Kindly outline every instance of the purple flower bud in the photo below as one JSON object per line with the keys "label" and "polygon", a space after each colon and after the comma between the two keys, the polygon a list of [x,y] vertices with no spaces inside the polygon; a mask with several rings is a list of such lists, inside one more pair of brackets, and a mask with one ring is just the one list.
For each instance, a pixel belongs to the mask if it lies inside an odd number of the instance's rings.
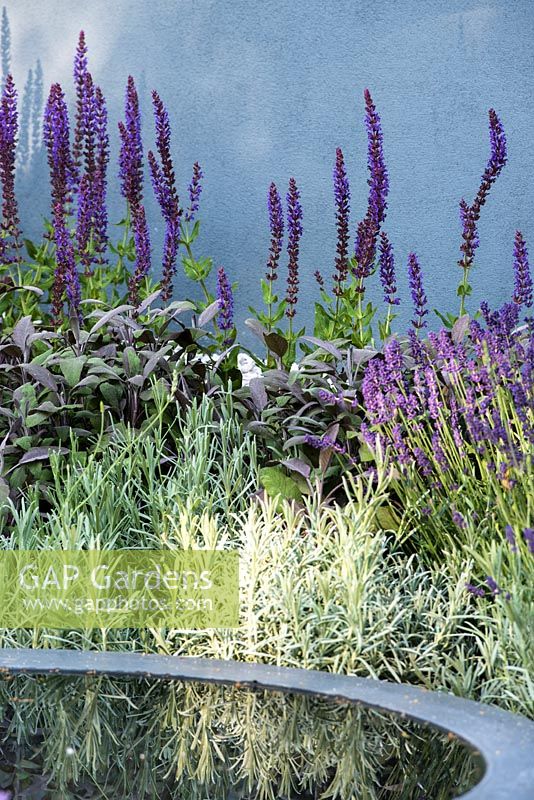
{"label": "purple flower bud", "polygon": [[528,547],[530,553],[534,555],[534,529],[530,528],[525,528],[523,531],[523,536]]}
{"label": "purple flower bud", "polygon": [[505,528],[505,536],[510,546],[511,551],[515,553],[518,551],[515,534],[511,525],[507,525]]}
{"label": "purple flower bud", "polygon": [[494,578],[488,575],[486,578],[486,583],[489,589],[494,597],[502,593],[502,589],[498,585]]}
{"label": "purple flower bud", "polygon": [[453,522],[456,526],[462,530],[466,528],[466,523],[465,519],[461,513],[454,509],[453,508],[451,516]]}
{"label": "purple flower bud", "polygon": [[314,276],[318,285],[321,289],[324,288],[324,279],[320,271],[316,270],[314,273]]}
{"label": "purple flower bud", "polygon": [[477,597],[484,597],[485,595],[485,590],[481,587],[477,587],[469,583],[466,583],[465,586],[468,592]]}

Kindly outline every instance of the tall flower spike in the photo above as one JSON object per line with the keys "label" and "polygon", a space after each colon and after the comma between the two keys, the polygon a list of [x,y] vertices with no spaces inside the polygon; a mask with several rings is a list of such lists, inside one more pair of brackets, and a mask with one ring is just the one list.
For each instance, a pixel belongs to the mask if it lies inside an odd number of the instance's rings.
{"label": "tall flower spike", "polygon": [[269,282],[274,282],[278,277],[277,272],[283,243],[284,229],[284,222],[282,202],[275,183],[271,183],[268,195],[268,207],[270,231],[270,245],[266,277]]}
{"label": "tall flower spike", "polygon": [[368,136],[368,165],[370,176],[368,183],[370,188],[369,203],[377,228],[385,220],[387,205],[386,199],[389,189],[389,181],[383,153],[383,137],[380,117],[377,112],[371,96],[369,90],[365,89],[364,94],[366,109],[366,124]]}
{"label": "tall flower spike", "polygon": [[397,291],[395,269],[393,252],[391,244],[385,232],[381,232],[379,248],[380,253],[379,258],[379,273],[384,295],[384,301],[390,305],[400,305],[399,297],[395,297]]}
{"label": "tall flower spike", "polygon": [[383,153],[383,137],[380,118],[368,89],[365,89],[364,94],[366,109],[366,124],[368,139],[368,169],[370,175],[368,181],[369,189],[368,206],[366,216],[358,225],[355,247],[355,257],[357,264],[355,272],[360,284],[359,290],[363,292],[363,280],[369,275],[372,270],[376,254],[376,245],[381,225],[386,216],[387,202],[387,197],[389,190],[389,181]]}
{"label": "tall flower spike", "polygon": [[298,275],[298,266],[300,240],[303,231],[302,226],[302,210],[300,202],[300,194],[296,182],[294,178],[290,178],[288,191],[286,199],[287,207],[288,245],[287,244],[288,258],[288,271],[286,300],[287,304],[286,315],[290,320],[295,316],[299,282]]}
{"label": "tall flower spike", "polygon": [[156,145],[160,158],[162,175],[166,183],[169,205],[169,215],[174,216],[178,215],[179,204],[177,192],[174,168],[170,150],[171,133],[169,119],[167,110],[158,93],[154,90],[152,95],[156,132]]}
{"label": "tall flower spike", "polygon": [[348,260],[349,232],[350,204],[350,188],[346,172],[343,153],[341,149],[337,147],[336,154],[336,159],[333,176],[336,213],[337,245],[336,249],[335,272],[333,276],[334,284],[333,292],[337,296],[342,295],[342,286],[347,277],[349,265]]}
{"label": "tall flower spike", "polygon": [[56,83],[52,85],[45,110],[43,129],[43,137],[46,148],[50,175],[52,202],[52,216],[58,203],[64,209],[70,198],[70,187],[72,183],[73,165],[71,158],[69,136],[69,121],[65,97],[60,84]]}
{"label": "tall flower spike", "polygon": [[123,195],[133,209],[141,204],[143,192],[143,150],[141,136],[141,123],[138,97],[133,77],[129,75],[127,84],[125,106],[125,121],[119,123],[119,131],[121,142],[121,146],[119,159],[121,191]]}
{"label": "tall flower spike", "polygon": [[75,123],[73,137],[73,161],[76,171],[80,170],[85,134],[86,117],[85,108],[85,97],[87,66],[88,62],[87,57],[87,48],[84,31],[80,31],[74,62],[74,68],[73,72],[76,96],[76,104]]}
{"label": "tall flower spike", "polygon": [[141,135],[141,122],[138,95],[133,77],[129,76],[127,84],[125,104],[125,122],[119,122],[119,129],[121,144],[119,159],[121,191],[129,205],[131,215],[136,253],[136,266],[133,274],[128,282],[130,302],[137,307],[140,301],[139,294],[140,285],[150,268],[151,257],[150,250],[150,239],[145,209],[142,203],[143,195],[143,151]]}
{"label": "tall flower spike", "polygon": [[74,251],[65,219],[65,213],[59,202],[54,209],[54,235],[56,246],[56,280],[54,285],[53,304],[53,311],[56,323],[59,324],[62,313],[63,299],[63,289],[65,292],[70,314],[80,318],[80,309],[81,295],[79,278],[76,266]]}
{"label": "tall flower spike", "polygon": [[107,111],[105,99],[101,90],[97,85],[95,89],[95,127],[96,149],[96,167],[93,190],[93,202],[95,250],[98,254],[98,263],[104,263],[108,239],[107,230],[108,223],[107,204],[107,168],[109,160],[109,137],[107,127]]}
{"label": "tall flower spike", "polygon": [[136,255],[136,263],[135,270],[128,281],[129,299],[132,304],[136,307],[140,304],[139,290],[142,282],[150,270],[151,262],[151,247],[149,230],[146,218],[145,208],[142,204],[135,208],[135,214],[133,215],[134,239]]}
{"label": "tall flower spike", "polygon": [[193,166],[193,172],[191,181],[188,188],[190,203],[185,215],[185,220],[189,222],[193,221],[198,210],[199,206],[200,198],[202,191],[202,186],[201,181],[204,176],[203,172],[198,162],[195,162]]}
{"label": "tall flower spike", "polygon": [[217,327],[227,335],[223,343],[227,345],[231,343],[232,337],[229,332],[233,330],[234,326],[234,304],[231,286],[225,271],[223,267],[219,267],[217,275],[217,298],[219,302],[220,313],[217,318]]}
{"label": "tall flower spike", "polygon": [[172,295],[172,280],[176,270],[176,259],[180,237],[180,218],[182,213],[177,192],[174,167],[170,150],[171,131],[167,110],[155,90],[152,94],[156,132],[156,144],[160,160],[159,164],[154,153],[150,150],[148,158],[153,187],[159,205],[166,224],[163,261],[163,269],[161,285],[161,296],[163,300],[169,300]]}
{"label": "tall flower spike", "polygon": [[475,250],[478,246],[478,237],[476,225],[480,217],[481,209],[485,203],[492,185],[496,181],[507,162],[507,149],[506,138],[501,121],[494,109],[489,109],[490,156],[483,174],[477,194],[471,207],[463,199],[460,204],[463,232],[462,237],[464,241],[460,249],[464,257],[457,263],[464,269],[469,269],[472,265]]}
{"label": "tall flower spike", "polygon": [[[5,80],[5,84],[0,104],[0,175],[2,183],[2,230],[15,252],[12,260],[19,261],[18,251],[21,247],[18,211],[18,206],[15,194],[15,183],[16,153],[18,129],[17,100],[17,94],[12,76],[8,75]],[[5,238],[2,243],[4,247],[2,257],[6,259],[5,244]]]}
{"label": "tall flower spike", "polygon": [[420,329],[426,326],[424,318],[428,313],[427,304],[427,298],[424,290],[421,269],[417,257],[415,253],[410,253],[408,260],[409,281],[415,313],[415,317],[412,321],[413,328]]}
{"label": "tall flower spike", "polygon": [[530,271],[527,247],[520,231],[516,231],[514,246],[514,261],[515,289],[513,299],[514,303],[531,307],[533,302],[533,283]]}

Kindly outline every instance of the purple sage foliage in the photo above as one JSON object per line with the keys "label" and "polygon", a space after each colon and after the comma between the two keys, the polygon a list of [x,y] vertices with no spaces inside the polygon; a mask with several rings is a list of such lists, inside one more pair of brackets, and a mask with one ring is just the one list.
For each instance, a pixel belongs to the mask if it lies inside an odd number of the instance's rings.
{"label": "purple sage foliage", "polygon": [[533,283],[529,264],[527,247],[523,237],[520,231],[516,231],[514,245],[514,266],[515,288],[513,299],[514,303],[531,307],[533,300]]}
{"label": "purple sage foliage", "polygon": [[176,261],[180,238],[180,218],[182,214],[177,191],[174,167],[170,150],[171,140],[170,124],[167,110],[158,93],[154,90],[152,95],[156,132],[156,145],[159,156],[159,163],[153,151],[149,151],[148,158],[153,188],[165,222],[165,234],[161,288],[161,296],[164,301],[171,299],[173,277],[176,271]]}
{"label": "purple sage foliage", "polygon": [[270,184],[267,201],[269,218],[270,234],[270,243],[266,277],[267,281],[271,283],[277,280],[279,261],[283,245],[284,227],[284,220],[282,202],[277,188],[274,182]]}
{"label": "purple sage foliage", "polygon": [[234,330],[234,305],[232,289],[224,268],[220,267],[217,273],[217,298],[219,302],[219,313],[217,317],[217,326],[225,335],[223,345],[230,345],[234,337],[229,333]]}
{"label": "purple sage foliage", "polygon": [[[18,205],[15,192],[16,153],[18,129],[17,100],[17,91],[12,77],[9,73],[6,77],[0,105],[0,176],[2,184],[2,231],[4,236],[0,241],[0,255],[4,263],[11,261],[20,261],[19,251],[21,246],[20,239],[20,222],[18,214]],[[15,253],[11,256],[8,251],[9,245]]]}
{"label": "purple sage foliage", "polygon": [[415,314],[412,324],[415,329],[420,329],[426,326],[425,316],[428,314],[427,299],[424,289],[423,282],[422,273],[416,253],[409,253],[408,262],[409,283]]}
{"label": "purple sage foliage", "polygon": [[333,175],[336,216],[337,243],[336,248],[335,271],[333,275],[334,285],[333,293],[337,296],[342,295],[342,287],[348,275],[349,267],[348,251],[349,245],[350,199],[350,188],[347,176],[343,153],[340,147],[336,149],[336,160]]}
{"label": "purple sage foliage", "polygon": [[286,315],[290,320],[295,316],[298,297],[299,275],[299,252],[300,240],[303,232],[302,223],[302,208],[300,202],[300,194],[295,179],[290,177],[288,192],[286,197],[287,207],[287,217],[288,239],[287,249],[288,253],[288,271],[286,300],[287,304]]}

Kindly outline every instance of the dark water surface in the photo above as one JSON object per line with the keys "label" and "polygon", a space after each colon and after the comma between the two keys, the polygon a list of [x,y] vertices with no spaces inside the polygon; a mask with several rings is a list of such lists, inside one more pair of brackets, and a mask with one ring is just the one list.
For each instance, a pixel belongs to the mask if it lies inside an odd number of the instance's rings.
{"label": "dark water surface", "polygon": [[[127,73],[135,75],[143,95],[147,141],[152,137],[149,90],[156,86],[170,109],[180,183],[185,192],[192,162],[198,158],[207,174],[202,205],[203,233],[198,254],[210,255],[241,283],[237,303],[240,320],[248,316],[247,305],[256,303],[268,245],[266,194],[271,179],[284,191],[292,174],[303,192],[304,236],[302,241],[301,314],[306,317],[317,294],[313,271],[331,274],[335,246],[331,178],[336,146],[344,149],[352,186],[353,228],[366,209],[366,141],[363,120],[363,89],[369,86],[382,117],[391,186],[387,227],[397,251],[403,299],[408,299],[404,264],[411,248],[420,255],[431,305],[454,309],[460,234],[458,202],[463,195],[471,202],[488,156],[487,109],[493,105],[503,119],[509,142],[509,163],[493,191],[481,222],[472,307],[485,297],[495,305],[509,298],[513,285],[512,252],[514,229],[520,228],[529,242],[534,236],[534,149],[531,143],[534,124],[534,4],[529,0],[386,0],[380,4],[370,0],[262,0],[261,4],[238,0],[90,0],[80,4],[60,0],[11,0],[7,6],[11,22],[14,73],[21,93],[28,69],[42,57],[45,91],[54,79],[70,86],[72,57],[79,28],[85,28],[90,50],[90,68],[109,99],[113,131],[120,114]],[[26,228],[35,230],[35,217],[48,209],[44,172],[34,162],[20,182]],[[182,277],[175,294],[182,297],[190,290]],[[153,206],[150,211],[161,234],[159,214]],[[115,205],[111,218],[120,219],[122,209]],[[155,234],[155,264],[161,250]]]}
{"label": "dark water surface", "polygon": [[145,680],[46,677],[38,679],[20,677],[0,686],[4,722],[0,742],[0,790],[26,800],[71,800],[102,797],[118,800],[179,799],[252,800],[256,798],[295,800],[316,800],[320,797],[336,797],[340,800],[451,800],[475,785],[481,777],[477,755],[456,738],[389,715],[329,700],[270,692]]}

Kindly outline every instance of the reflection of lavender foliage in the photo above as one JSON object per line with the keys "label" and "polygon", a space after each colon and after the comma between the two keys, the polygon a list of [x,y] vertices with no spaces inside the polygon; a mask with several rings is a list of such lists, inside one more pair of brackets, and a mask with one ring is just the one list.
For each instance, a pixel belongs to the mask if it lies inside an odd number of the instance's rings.
{"label": "reflection of lavender foliage", "polygon": [[20,117],[20,123],[18,149],[17,156],[19,164],[24,168],[28,165],[30,158],[30,125],[32,109],[33,87],[33,72],[30,68],[24,89]]}
{"label": "reflection of lavender foliage", "polygon": [[6,7],[4,6],[2,11],[0,55],[2,72],[2,90],[4,87],[7,76],[10,74],[11,56],[11,38],[10,27]]}

